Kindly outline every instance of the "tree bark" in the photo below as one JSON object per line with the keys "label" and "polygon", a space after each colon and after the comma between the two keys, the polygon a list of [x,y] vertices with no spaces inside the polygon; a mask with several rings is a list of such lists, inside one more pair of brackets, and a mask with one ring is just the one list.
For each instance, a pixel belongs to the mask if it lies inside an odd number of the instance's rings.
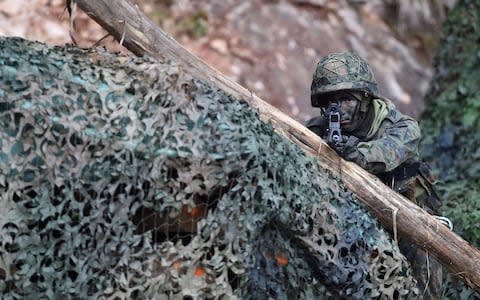
{"label": "tree bark", "polygon": [[393,232],[395,240],[399,237],[406,238],[435,256],[451,273],[460,277],[472,288],[480,293],[480,252],[456,234],[449,230],[431,215],[385,185],[377,178],[353,163],[345,161],[320,138],[296,121],[264,101],[251,92],[220,73],[191,53],[169,36],[140,11],[138,7],[127,0],[76,0],[80,8],[103,27],[130,51],[139,56],[148,55],[160,60],[171,60],[182,64],[186,72],[198,78],[205,80],[232,95],[245,100],[259,111],[262,122],[272,122],[277,132],[300,147],[307,153],[317,159],[321,166],[342,179],[346,187],[355,194],[357,198],[379,221],[385,228]]}

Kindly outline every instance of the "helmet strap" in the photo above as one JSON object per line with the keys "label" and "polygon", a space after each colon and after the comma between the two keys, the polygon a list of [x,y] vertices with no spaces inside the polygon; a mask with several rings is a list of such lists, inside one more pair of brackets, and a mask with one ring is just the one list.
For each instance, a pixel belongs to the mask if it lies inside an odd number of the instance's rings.
{"label": "helmet strap", "polygon": [[349,133],[356,131],[357,127],[362,123],[362,119],[364,118],[365,113],[364,113],[360,111],[361,107],[361,103],[359,99],[356,104],[355,108],[351,117],[351,124],[348,129],[346,127],[345,130],[347,132],[351,132]]}
{"label": "helmet strap", "polygon": [[364,97],[361,101],[360,99],[360,110],[362,113],[366,113],[367,112],[370,101],[365,99]]}
{"label": "helmet strap", "polygon": [[352,120],[357,120],[355,119],[360,118],[363,117],[359,114],[362,114],[361,109],[362,104],[361,101],[358,101],[355,107],[354,114],[353,112]]}
{"label": "helmet strap", "polygon": [[360,112],[365,113],[367,112],[369,104],[370,104],[371,100],[371,99],[367,92],[365,91],[350,91],[351,94],[360,101]]}

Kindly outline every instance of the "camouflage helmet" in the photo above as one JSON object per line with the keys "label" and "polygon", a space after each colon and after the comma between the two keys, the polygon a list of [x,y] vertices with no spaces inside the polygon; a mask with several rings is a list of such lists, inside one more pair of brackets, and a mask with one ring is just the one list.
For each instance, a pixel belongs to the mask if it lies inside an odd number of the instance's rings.
{"label": "camouflage helmet", "polygon": [[322,96],[328,93],[335,92],[342,90],[348,90],[361,91],[366,93],[371,97],[378,97],[378,92],[377,83],[371,68],[365,60],[353,52],[343,52],[330,54],[322,58],[318,64],[314,74],[311,86],[311,103],[313,107],[318,107],[322,106]]}

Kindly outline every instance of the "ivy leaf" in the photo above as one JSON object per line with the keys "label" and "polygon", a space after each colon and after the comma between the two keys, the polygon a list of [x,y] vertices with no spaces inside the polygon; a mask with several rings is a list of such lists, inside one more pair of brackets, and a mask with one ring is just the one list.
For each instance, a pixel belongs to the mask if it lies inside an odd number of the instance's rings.
{"label": "ivy leaf", "polygon": [[20,154],[23,153],[24,149],[24,147],[22,141],[16,141],[11,148],[10,155],[11,153],[11,156],[15,157]]}
{"label": "ivy leaf", "polygon": [[463,114],[462,118],[462,122],[465,127],[469,128],[473,126],[478,119],[479,115],[479,114],[477,111],[473,110],[468,110]]}

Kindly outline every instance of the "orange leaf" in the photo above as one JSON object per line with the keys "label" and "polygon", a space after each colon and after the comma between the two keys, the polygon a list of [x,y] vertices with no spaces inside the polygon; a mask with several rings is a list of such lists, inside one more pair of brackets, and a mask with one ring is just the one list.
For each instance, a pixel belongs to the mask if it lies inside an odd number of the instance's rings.
{"label": "orange leaf", "polygon": [[176,270],[178,272],[179,272],[181,267],[181,264],[178,260],[172,263],[172,268]]}
{"label": "orange leaf", "polygon": [[187,205],[183,205],[185,206],[182,206],[182,214],[191,216],[192,217],[198,217],[203,216],[204,212],[204,207],[202,206],[191,207]]}
{"label": "orange leaf", "polygon": [[200,277],[204,275],[205,275],[205,270],[201,267],[197,266],[195,270],[195,276]]}
{"label": "orange leaf", "polygon": [[202,209],[198,207],[193,207],[191,210],[190,214],[194,217],[197,217],[202,215],[203,213]]}
{"label": "orange leaf", "polygon": [[283,266],[284,266],[288,265],[289,261],[288,258],[287,258],[280,254],[275,257],[278,265]]}

